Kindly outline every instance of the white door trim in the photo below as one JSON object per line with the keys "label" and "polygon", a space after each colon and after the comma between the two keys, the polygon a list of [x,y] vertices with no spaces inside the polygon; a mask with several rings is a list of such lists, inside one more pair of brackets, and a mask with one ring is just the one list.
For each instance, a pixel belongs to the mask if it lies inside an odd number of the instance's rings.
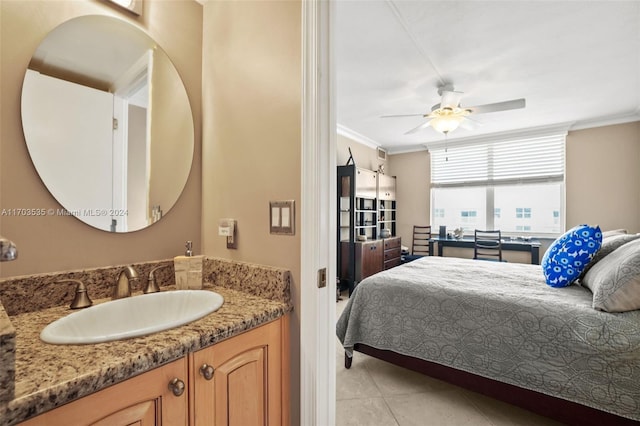
{"label": "white door trim", "polygon": [[[302,5],[302,52],[303,70],[302,121],[301,196],[301,296],[300,365],[301,413],[300,424],[306,426],[322,426],[335,424],[336,393],[336,339],[335,335],[336,289],[336,127],[334,100],[331,19],[334,8],[332,1],[320,0],[303,0]],[[323,288],[317,287],[317,275],[320,268],[327,268],[327,285]]]}

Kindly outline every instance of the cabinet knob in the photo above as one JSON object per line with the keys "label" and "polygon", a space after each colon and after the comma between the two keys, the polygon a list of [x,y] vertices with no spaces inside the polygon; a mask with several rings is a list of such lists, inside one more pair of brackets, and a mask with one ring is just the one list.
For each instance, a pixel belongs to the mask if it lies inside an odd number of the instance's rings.
{"label": "cabinet knob", "polygon": [[205,363],[200,368],[200,373],[206,380],[210,380],[213,378],[214,372],[214,368],[211,366]]}
{"label": "cabinet knob", "polygon": [[175,396],[180,396],[184,393],[185,387],[185,383],[181,380],[178,378],[173,378],[169,383],[168,387],[172,392]]}

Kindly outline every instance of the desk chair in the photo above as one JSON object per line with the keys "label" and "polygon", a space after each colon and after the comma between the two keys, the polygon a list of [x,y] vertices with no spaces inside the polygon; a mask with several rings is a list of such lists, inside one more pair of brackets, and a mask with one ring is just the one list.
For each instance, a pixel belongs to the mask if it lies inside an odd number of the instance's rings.
{"label": "desk chair", "polygon": [[474,259],[499,261],[503,261],[502,256],[502,247],[501,232],[500,230],[486,231],[476,229],[474,233]]}
{"label": "desk chair", "polygon": [[431,226],[430,225],[426,226],[413,226],[413,238],[412,242],[411,255],[404,255],[404,263],[415,260],[421,257],[430,255],[429,248],[429,241],[431,237]]}

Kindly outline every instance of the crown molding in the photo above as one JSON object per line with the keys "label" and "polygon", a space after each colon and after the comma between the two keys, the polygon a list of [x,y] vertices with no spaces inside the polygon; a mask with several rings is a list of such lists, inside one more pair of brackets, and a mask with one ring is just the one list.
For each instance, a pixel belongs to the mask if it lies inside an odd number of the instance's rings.
{"label": "crown molding", "polygon": [[629,122],[640,121],[640,106],[634,112],[624,115],[620,116],[616,116],[602,117],[594,119],[578,121],[571,126],[570,130],[580,130],[605,126],[629,123]]}
{"label": "crown molding", "polygon": [[337,133],[342,136],[346,137],[364,145],[374,149],[381,147],[381,144],[347,127],[337,123]]}
{"label": "crown molding", "polygon": [[640,121],[640,107],[634,111],[625,115],[619,116],[600,117],[594,119],[563,123],[546,126],[508,131],[469,137],[452,139],[447,141],[442,140],[415,145],[408,145],[397,147],[384,147],[379,143],[359,133],[352,130],[345,126],[338,124],[337,129],[338,134],[374,149],[381,148],[385,149],[389,155],[401,154],[422,151],[442,147],[446,144],[451,147],[456,146],[470,145],[476,143],[523,137],[531,137],[544,136],[554,133],[559,133],[594,128]]}
{"label": "crown molding", "polygon": [[429,149],[425,145],[421,144],[419,145],[410,145],[391,148],[385,148],[389,156],[390,155],[403,154],[423,151],[427,151]]}

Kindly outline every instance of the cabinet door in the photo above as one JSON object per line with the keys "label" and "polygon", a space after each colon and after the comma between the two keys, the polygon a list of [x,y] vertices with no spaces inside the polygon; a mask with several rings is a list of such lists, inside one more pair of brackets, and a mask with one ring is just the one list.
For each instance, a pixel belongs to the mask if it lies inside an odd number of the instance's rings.
{"label": "cabinet door", "polygon": [[356,171],[355,192],[355,196],[359,198],[364,198],[373,199],[377,198],[377,173],[369,170],[357,168]]}
{"label": "cabinet door", "polygon": [[382,239],[361,244],[362,253],[361,256],[361,280],[380,271],[383,269],[383,259],[384,253]]}
{"label": "cabinet door", "polygon": [[381,200],[396,200],[396,178],[393,176],[378,174],[378,198]]}
{"label": "cabinet door", "polygon": [[[134,424],[147,425],[188,425],[188,393],[186,389],[186,381],[188,377],[187,360],[183,358],[92,394],[21,423],[22,426],[93,425],[130,425]],[[185,385],[184,392],[178,396],[174,395],[168,384],[174,379],[178,379]]]}
{"label": "cabinet door", "polygon": [[[192,354],[191,375],[193,386],[193,417],[195,426],[210,426],[281,425],[288,416],[283,415],[283,398],[288,398],[283,383],[282,366],[282,325],[285,321],[281,319],[267,324]],[[212,377],[207,375],[212,372]]]}

